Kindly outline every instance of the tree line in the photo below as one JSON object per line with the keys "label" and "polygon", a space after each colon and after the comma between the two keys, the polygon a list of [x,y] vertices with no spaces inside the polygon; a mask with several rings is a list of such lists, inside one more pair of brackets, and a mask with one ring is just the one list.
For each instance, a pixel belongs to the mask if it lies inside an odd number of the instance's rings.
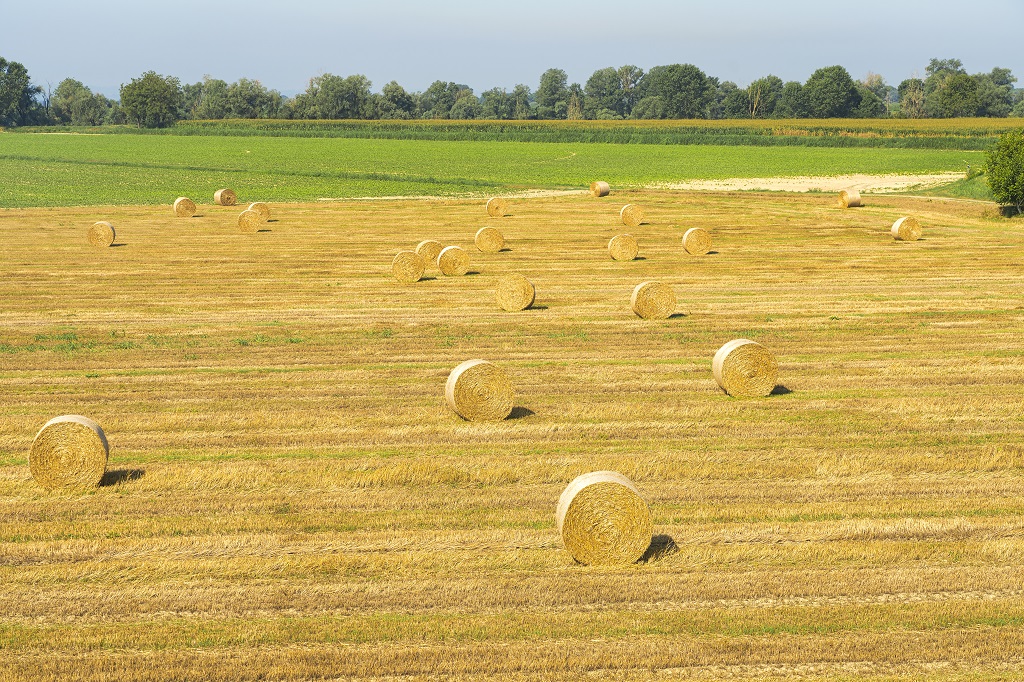
{"label": "tree line", "polygon": [[232,83],[206,76],[200,83],[183,84],[175,77],[146,72],[120,88],[120,100],[111,100],[70,77],[60,82],[52,92],[32,83],[23,64],[0,59],[0,125],[79,125],[133,124],[142,127],[165,127],[180,119],[487,119],[510,120],[535,119],[687,119],[1024,117],[1024,89],[1018,89],[1010,69],[995,67],[988,73],[968,74],[959,59],[931,59],[922,78],[911,77],[893,86],[874,73],[857,82],[842,65],[819,68],[803,83],[768,75],[741,89],[735,82],[719,80],[691,64],[656,66],[647,71],[632,65],[596,70],[584,84],[570,83],[564,70],[553,68],[544,72],[535,91],[522,83],[511,89],[492,88],[477,95],[470,86],[437,80],[422,92],[410,92],[393,80],[374,93],[371,81],[363,75],[339,76],[328,73],[311,78],[305,91],[290,98],[245,77]]}

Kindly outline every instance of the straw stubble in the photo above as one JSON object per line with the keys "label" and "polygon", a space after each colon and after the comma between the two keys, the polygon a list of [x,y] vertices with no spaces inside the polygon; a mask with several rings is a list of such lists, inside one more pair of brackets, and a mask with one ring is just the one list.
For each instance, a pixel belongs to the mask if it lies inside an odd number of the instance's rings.
{"label": "straw stubble", "polygon": [[572,481],[561,494],[556,510],[556,523],[566,549],[577,562],[587,565],[628,565],[636,562],[644,555],[652,540],[652,521],[649,507],[633,483],[622,474],[612,471],[598,471],[581,475]]}

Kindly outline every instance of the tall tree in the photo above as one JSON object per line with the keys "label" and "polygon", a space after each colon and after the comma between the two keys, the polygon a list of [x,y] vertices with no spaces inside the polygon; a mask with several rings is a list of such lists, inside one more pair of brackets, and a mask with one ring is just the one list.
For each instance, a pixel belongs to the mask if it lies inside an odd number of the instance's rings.
{"label": "tall tree", "polygon": [[848,117],[859,104],[860,96],[853,80],[845,68],[837,65],[816,70],[804,85],[803,91],[809,115],[814,118],[827,118]]}
{"label": "tall tree", "polygon": [[746,90],[747,98],[747,113],[750,118],[768,118],[773,117],[784,87],[784,83],[779,77],[771,75],[752,81]]}
{"label": "tall tree", "polygon": [[640,91],[641,85],[644,75],[644,71],[638,67],[633,65],[624,65],[618,69],[618,74],[622,91],[623,105],[623,109],[622,113],[625,117],[631,115],[633,109],[640,98]]}
{"label": "tall tree", "polygon": [[567,74],[562,69],[548,69],[541,76],[539,85],[535,95],[538,118],[565,118],[567,113],[568,91],[568,85]]}
{"label": "tall tree", "polygon": [[804,118],[808,116],[808,106],[803,87],[799,82],[793,81],[785,83],[780,94],[778,102],[774,112],[774,117],[779,118]]}
{"label": "tall tree", "polygon": [[620,76],[618,71],[611,67],[596,70],[589,78],[584,86],[585,104],[584,111],[587,118],[604,118],[621,117],[625,111],[625,100]]}
{"label": "tall tree", "polygon": [[701,70],[692,64],[676,64],[653,67],[643,79],[644,86],[642,90],[645,97],[658,97],[661,101],[665,118],[687,119],[707,118],[709,106],[712,102],[716,87]]}
{"label": "tall tree", "polygon": [[140,127],[158,128],[167,127],[182,117],[183,92],[178,78],[160,76],[153,71],[149,71],[120,88],[121,106],[127,119],[135,123]]}
{"label": "tall tree", "polygon": [[459,85],[453,82],[446,82],[438,80],[433,82],[421,95],[419,108],[421,117],[431,119],[447,119],[461,89]]}
{"label": "tall tree", "polygon": [[400,84],[393,80],[384,86],[377,101],[378,107],[378,118],[385,119],[409,119],[413,117],[416,105],[415,98],[409,93]]}
{"label": "tall tree", "polygon": [[301,118],[326,119],[346,119],[369,118],[374,114],[374,102],[370,92],[371,82],[365,76],[356,74],[345,78],[329,73],[311,79],[306,91],[295,98],[294,105],[294,115]]}
{"label": "tall tree", "polygon": [[924,81],[918,78],[911,78],[903,80],[898,86],[897,91],[900,110],[899,115],[905,118],[921,118],[925,116],[925,91]]}
{"label": "tall tree", "polygon": [[42,93],[42,88],[32,85],[26,68],[19,62],[8,61],[0,57],[0,125],[22,125],[28,123],[45,123],[45,112],[40,110],[36,97]]}
{"label": "tall tree", "polygon": [[529,87],[524,84],[517,84],[513,89],[511,96],[513,103],[513,118],[519,120],[524,120],[536,117],[531,106],[532,94]]}

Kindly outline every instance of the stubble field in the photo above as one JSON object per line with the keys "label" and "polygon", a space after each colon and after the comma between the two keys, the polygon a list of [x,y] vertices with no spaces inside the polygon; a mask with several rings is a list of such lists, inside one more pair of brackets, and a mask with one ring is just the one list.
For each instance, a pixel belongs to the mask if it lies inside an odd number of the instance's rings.
{"label": "stubble field", "polygon": [[[634,679],[665,678],[1018,679],[1024,672],[1024,456],[1022,232],[985,204],[869,195],[866,207],[842,212],[823,195],[651,192],[516,200],[509,218],[488,220],[478,200],[274,204],[274,221],[255,236],[235,231],[235,209],[204,205],[196,219],[174,219],[168,206],[0,210],[4,286],[0,327],[0,679],[283,680],[347,678]],[[597,469],[616,469],[634,480],[651,505],[656,540],[640,564],[619,568],[579,567],[562,548],[553,519],[557,496],[574,476]],[[45,493],[31,481],[26,456],[34,433],[49,417],[68,412],[92,416],[107,430],[112,456],[105,484],[89,494]],[[486,425],[463,422],[443,405],[443,384],[454,365],[477,356],[500,364],[514,376],[518,405],[510,420]],[[780,359],[780,389],[767,399],[738,400],[721,393],[710,374],[713,352],[737,336],[764,343]],[[471,275],[399,285],[387,275],[392,254],[429,237],[471,249]],[[647,278],[673,284],[680,313],[666,321],[641,321],[628,309],[631,290]],[[511,270],[528,275],[538,287],[537,309],[511,314],[494,305],[494,279]],[[641,261],[613,263],[604,249],[610,236],[626,230],[639,237]],[[715,252],[699,259],[683,253],[679,237],[692,225],[711,229]],[[487,255],[472,250],[473,233],[488,223],[504,231],[509,251]],[[887,228],[904,213],[920,217],[926,238],[913,244],[892,241]],[[99,251],[85,241],[87,226],[102,218],[115,223],[118,246]],[[630,231],[617,224],[617,208],[629,201],[645,206],[649,223]]]}

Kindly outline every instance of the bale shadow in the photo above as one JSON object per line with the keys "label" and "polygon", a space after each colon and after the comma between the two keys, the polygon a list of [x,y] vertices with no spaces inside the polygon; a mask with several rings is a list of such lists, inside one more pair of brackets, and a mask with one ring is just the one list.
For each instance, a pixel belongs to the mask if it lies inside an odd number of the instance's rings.
{"label": "bale shadow", "polygon": [[530,310],[548,310],[550,306],[544,305],[533,305],[528,308]]}
{"label": "bale shadow", "polygon": [[511,248],[506,247],[499,250],[500,253],[509,252],[513,251],[512,250]]}
{"label": "bale shadow", "polygon": [[135,481],[142,478],[145,474],[145,471],[141,469],[117,469],[105,472],[100,482],[100,486],[104,487],[117,485],[117,484]]}
{"label": "bale shadow", "polygon": [[108,248],[122,247],[127,245],[127,243],[111,243]]}
{"label": "bale shadow", "polygon": [[524,418],[536,415],[536,413],[528,408],[520,406],[515,406],[512,410],[506,420],[515,420]]}
{"label": "bale shadow", "polygon": [[645,261],[648,259],[647,258],[642,256],[638,256],[633,259],[635,261]]}
{"label": "bale shadow", "polygon": [[780,384],[775,386],[769,395],[785,395],[790,394],[794,391]]}
{"label": "bale shadow", "polygon": [[482,274],[478,271],[469,271],[464,274],[464,276],[474,276]]}
{"label": "bale shadow", "polygon": [[434,276],[425,276],[420,278],[420,281],[434,281],[438,279],[438,277]]}
{"label": "bale shadow", "polygon": [[687,313],[673,313],[666,319],[679,319],[687,317]]}
{"label": "bale shadow", "polygon": [[717,251],[711,250],[713,251],[709,251],[704,255],[717,255],[720,253]]}
{"label": "bale shadow", "polygon": [[679,548],[672,537],[667,535],[653,535],[651,543],[643,556],[639,559],[639,563],[654,563],[679,552]]}
{"label": "bale shadow", "polygon": [[270,223],[275,223],[279,222],[279,219],[269,219],[265,222]]}
{"label": "bale shadow", "polygon": [[261,229],[257,230],[258,233],[273,232],[271,231],[273,230],[264,228],[265,229]]}

